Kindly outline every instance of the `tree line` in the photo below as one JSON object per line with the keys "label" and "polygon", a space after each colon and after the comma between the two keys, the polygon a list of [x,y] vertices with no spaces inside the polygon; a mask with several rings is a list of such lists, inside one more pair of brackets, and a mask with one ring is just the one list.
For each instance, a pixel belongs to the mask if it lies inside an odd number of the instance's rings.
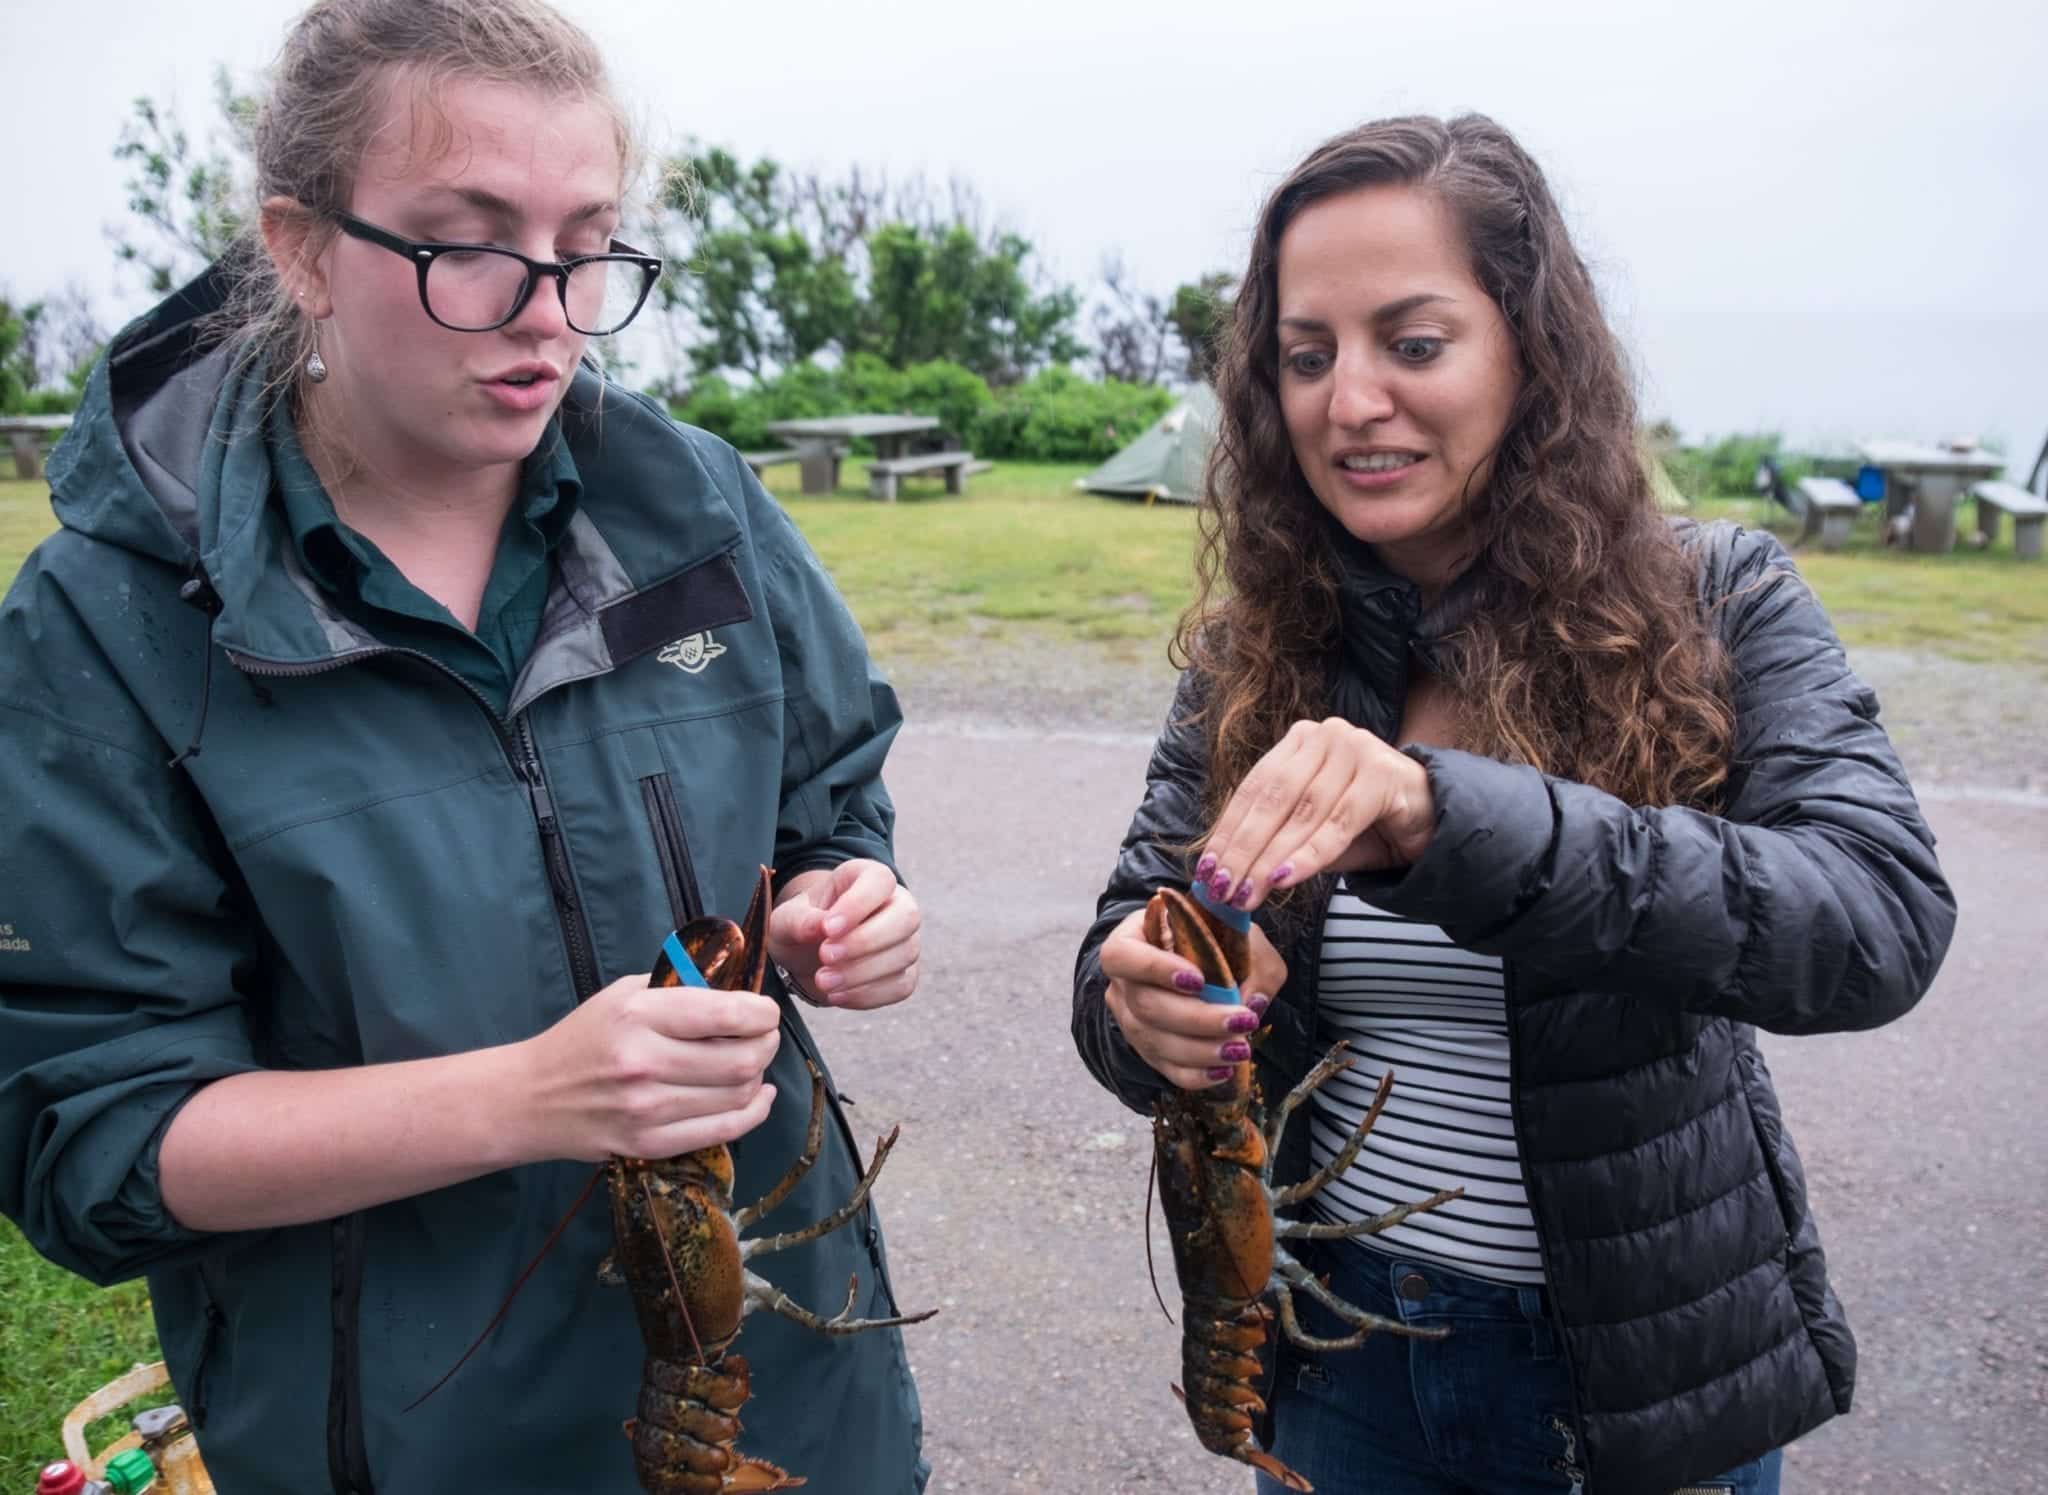
{"label": "tree line", "polygon": [[[646,313],[654,337],[594,344],[616,373],[730,436],[744,436],[754,414],[856,394],[941,405],[943,418],[985,423],[991,410],[1034,386],[1038,400],[1073,404],[1058,420],[1012,411],[1007,429],[1073,427],[1041,455],[1089,456],[1166,402],[1159,390],[1207,377],[1233,279],[1219,271],[1161,293],[1139,286],[1116,253],[1105,254],[1097,283],[1085,289],[1053,278],[1029,237],[995,218],[969,182],[899,179],[854,165],[835,172],[799,169],[692,140],[660,162],[651,199],[626,230],[669,264]],[[219,256],[241,231],[250,175],[250,133],[259,100],[216,69],[209,128],[195,134],[170,108],[138,98],[112,149],[123,168],[128,215],[106,231],[112,253],[152,294],[165,294]],[[0,410],[69,407],[104,335],[77,288],[27,303],[0,294]]]}

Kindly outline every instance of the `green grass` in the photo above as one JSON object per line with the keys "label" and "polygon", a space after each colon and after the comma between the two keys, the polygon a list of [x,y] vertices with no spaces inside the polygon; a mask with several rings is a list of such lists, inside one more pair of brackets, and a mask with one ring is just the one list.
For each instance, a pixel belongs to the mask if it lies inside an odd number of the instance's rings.
{"label": "green grass", "polygon": [[[0,1492],[33,1490],[38,1468],[63,1454],[59,1433],[63,1416],[85,1396],[138,1363],[159,1358],[144,1284],[136,1281],[105,1291],[47,1264],[32,1251],[10,1222],[0,1220],[0,1389]],[[96,1452],[126,1428],[125,1416],[98,1421],[88,1428],[89,1445]],[[136,1405],[169,1399],[159,1395]]]}
{"label": "green grass", "polygon": [[[836,577],[881,660],[908,661],[998,643],[1052,640],[1156,657],[1188,593],[1194,517],[1186,507],[1141,505],[1080,494],[1071,485],[1083,467],[1005,463],[969,481],[968,496],[946,497],[938,480],[914,481],[895,505],[870,502],[858,484],[864,470],[850,461],[839,494],[802,499],[793,468],[771,469],[771,483]],[[1802,551],[1797,559],[1850,646],[1924,650],[1960,660],[2017,665],[2048,673],[2048,564],[2021,561],[2012,553],[2011,526],[1997,548],[1930,557],[1882,549],[1870,514],[1840,554]],[[39,1261],[10,1225],[0,1226],[0,1491],[31,1487],[35,1468],[56,1453],[60,1417],[86,1392],[156,1352],[141,1285],[102,1292]],[[0,480],[0,587],[10,581],[27,550],[53,527],[43,484]],[[1705,501],[1698,512],[1756,525],[1772,517],[1751,499]]]}
{"label": "green grass", "polygon": [[[770,487],[788,508],[837,579],[880,660],[891,664],[954,656],[985,643],[1085,642],[1116,656],[1157,658],[1189,594],[1194,525],[1189,508],[1104,499],[1073,490],[1083,466],[1005,463],[969,481],[967,496],[947,496],[938,478],[913,480],[895,505],[868,501],[859,460],[844,464],[842,489],[832,496],[800,497],[795,467],[770,468]],[[1875,512],[1861,516],[1850,544],[1836,554],[1801,549],[1797,560],[1848,645],[1923,651],[1965,661],[2021,665],[2048,673],[2048,564],[2015,556],[2011,523],[1992,549],[1925,556],[1879,546]],[[11,579],[23,553],[53,526],[43,484],[0,480],[0,587]],[[1750,498],[1703,500],[1698,514],[1772,526],[1789,541],[1795,526]],[[1965,527],[1975,518],[1974,506],[1964,506]]]}
{"label": "green grass", "polygon": [[969,480],[966,496],[948,496],[939,479],[912,480],[894,505],[867,499],[861,464],[849,460],[837,495],[802,498],[794,468],[769,468],[770,484],[830,569],[881,660],[898,661],[954,652],[962,639],[1089,641],[1119,652],[1158,652],[1188,596],[1195,518],[1188,506],[1117,501],[1079,493],[1072,486],[1088,466],[1003,463]]}
{"label": "green grass", "polygon": [[[2020,666],[2048,675],[2048,560],[2020,558],[2014,551],[2014,527],[2008,519],[1996,546],[1980,551],[1961,545],[1947,554],[1916,553],[1881,545],[1877,505],[1870,505],[1856,521],[1850,540],[1837,553],[1808,548],[1795,552],[1799,569],[1824,604],[1838,633],[1849,647],[1898,649],[1934,654],[1964,662]],[[1703,518],[1731,518],[1752,527],[1769,527],[1789,544],[1797,531],[1796,520],[1747,497],[1701,501],[1694,510]],[[1977,508],[1970,502],[1959,509],[1959,530],[1974,531]]]}

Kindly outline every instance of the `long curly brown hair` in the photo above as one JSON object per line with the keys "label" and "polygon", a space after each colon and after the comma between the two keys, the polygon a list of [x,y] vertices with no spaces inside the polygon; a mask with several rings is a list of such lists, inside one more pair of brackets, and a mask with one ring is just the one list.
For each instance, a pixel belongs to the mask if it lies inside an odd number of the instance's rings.
{"label": "long curly brown hair", "polygon": [[1202,677],[1212,813],[1294,721],[1329,714],[1329,670],[1339,635],[1339,574],[1330,521],[1299,467],[1282,415],[1279,390],[1277,249],[1291,221],[1314,201],[1367,187],[1404,184],[1435,193],[1462,227],[1476,279],[1497,304],[1517,339],[1524,380],[1483,488],[1467,496],[1479,550],[1469,573],[1472,607],[1442,648],[1439,665],[1457,700],[1459,746],[1596,786],[1638,805],[1712,805],[1726,777],[1733,735],[1727,659],[1700,605],[1697,571],[1657,507],[1637,445],[1635,407],[1621,353],[1539,168],[1502,127],[1481,115],[1447,121],[1418,116],[1369,123],[1320,146],[1273,192],[1262,211],[1217,378],[1219,423],[1200,520],[1197,597],[1181,621],[1174,654]]}

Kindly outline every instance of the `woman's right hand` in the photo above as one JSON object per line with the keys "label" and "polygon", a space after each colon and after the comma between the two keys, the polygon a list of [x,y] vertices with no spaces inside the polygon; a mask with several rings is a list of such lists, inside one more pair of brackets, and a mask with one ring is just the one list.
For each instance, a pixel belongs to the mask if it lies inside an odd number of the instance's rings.
{"label": "woman's right hand", "polygon": [[732,1141],[759,1125],[768,1115],[776,1090],[762,1078],[779,1045],[779,1010],[772,998],[756,993],[701,989],[650,988],[644,973],[621,978],[590,997],[552,1027],[519,1045],[528,1087],[522,1105],[532,1158],[601,1161],[611,1155],[661,1159]]}
{"label": "woman's right hand", "polygon": [[1150,945],[1143,937],[1143,908],[1125,918],[1104,940],[1099,955],[1102,970],[1109,979],[1104,1001],[1134,1051],[1161,1076],[1179,1088],[1199,1091],[1229,1078],[1234,1065],[1249,1057],[1248,1036],[1256,1029],[1272,996],[1286,982],[1287,968],[1260,927],[1251,927],[1251,970],[1243,989],[1244,1006],[1209,1003],[1199,997],[1203,976],[1191,962]]}

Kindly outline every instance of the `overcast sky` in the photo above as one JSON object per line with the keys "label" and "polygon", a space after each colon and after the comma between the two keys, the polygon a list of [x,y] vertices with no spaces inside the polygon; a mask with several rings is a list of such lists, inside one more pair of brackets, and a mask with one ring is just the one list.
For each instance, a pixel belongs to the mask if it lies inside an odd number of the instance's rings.
{"label": "overcast sky", "polygon": [[[1359,121],[1395,112],[1485,110],[1515,131],[1549,173],[1639,369],[1645,415],[1668,415],[1692,436],[1773,427],[1804,443],[1840,446],[1866,433],[1932,439],[1968,431],[2001,442],[2024,470],[2048,427],[2048,9],[2036,0],[1813,0],[1599,3],[1594,0],[1324,0],[1162,4],[1091,0],[981,6],[953,0],[717,5],[698,0],[562,0],[611,56],[624,94],[660,138],[697,137],[829,172],[853,164],[971,180],[994,215],[1033,238],[1056,276],[1091,284],[1107,251],[1119,251],[1139,282],[1162,292],[1211,268],[1241,269],[1247,231],[1265,190],[1319,139]],[[121,174],[109,151],[136,94],[176,100],[189,124],[212,117],[208,78],[216,61],[253,80],[299,7],[283,0],[4,2],[9,81],[0,90],[0,286],[26,298],[81,279],[110,323],[142,307],[138,289],[118,283],[101,230],[123,214]]]}

